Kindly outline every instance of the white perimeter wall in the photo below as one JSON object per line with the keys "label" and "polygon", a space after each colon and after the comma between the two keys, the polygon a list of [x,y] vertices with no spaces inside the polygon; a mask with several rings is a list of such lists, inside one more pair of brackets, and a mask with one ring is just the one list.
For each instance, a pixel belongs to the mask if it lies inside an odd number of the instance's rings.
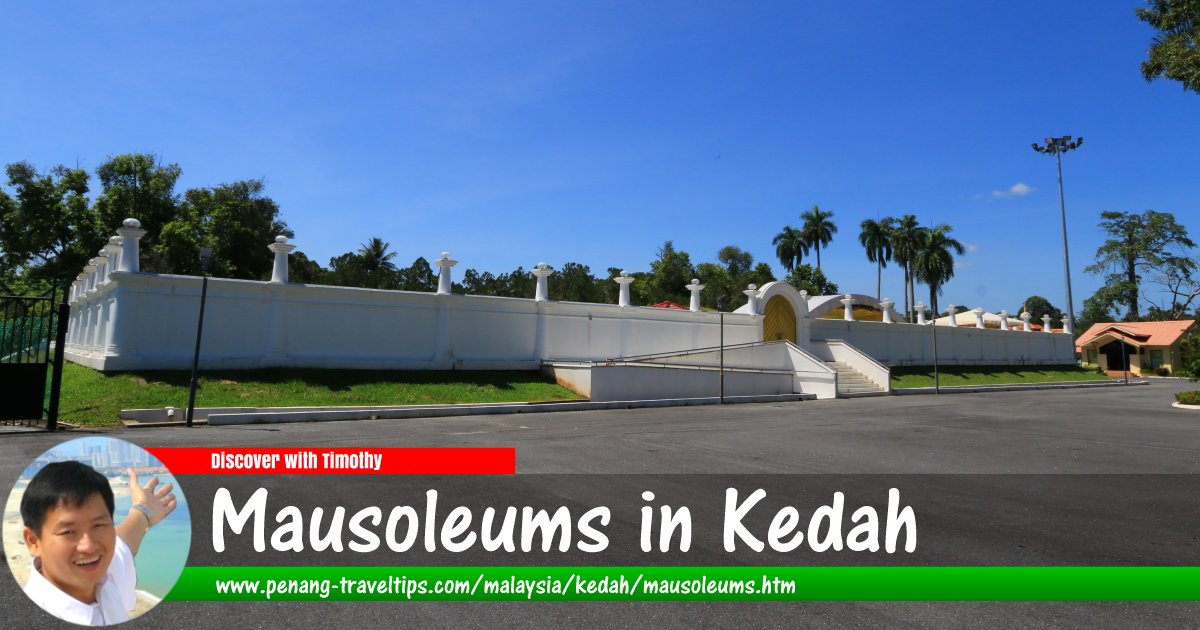
{"label": "white perimeter wall", "polygon": [[[435,294],[210,278],[201,357],[203,368],[307,367],[377,369],[537,369],[543,361],[593,361],[715,347],[720,343],[719,314],[663,309],[478,296]],[[66,351],[69,360],[102,370],[189,369],[194,346],[201,278],[113,271],[105,284],[73,301]],[[1070,364],[1075,362],[1072,334],[937,326],[938,360],[945,365]],[[802,320],[800,346],[811,339],[842,339],[885,365],[928,365],[933,363],[933,326],[821,319]],[[762,341],[761,314],[725,313],[725,344]]]}
{"label": "white perimeter wall", "polygon": [[865,322],[813,318],[810,322],[811,339],[841,339],[887,366],[933,365],[933,337],[936,327],[938,363],[946,365],[1062,365],[1075,363],[1073,335],[1061,333],[1025,332],[969,327],[934,326],[898,323]]}
{"label": "white perimeter wall", "polygon": [[[537,369],[543,360],[588,361],[718,346],[720,337],[718,314],[652,308],[561,302],[537,302],[527,299],[408,292],[221,279],[209,279],[200,363],[204,369],[278,367],[413,369]],[[73,303],[67,346],[67,359],[101,370],[189,369],[194,347],[201,281],[198,277],[114,272],[107,283]],[[761,341],[761,315],[725,314],[725,344]]]}

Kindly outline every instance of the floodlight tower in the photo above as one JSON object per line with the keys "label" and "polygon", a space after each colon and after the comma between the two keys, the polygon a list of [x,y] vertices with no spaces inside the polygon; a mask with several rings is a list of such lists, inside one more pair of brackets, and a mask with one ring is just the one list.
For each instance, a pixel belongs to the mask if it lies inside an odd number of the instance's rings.
{"label": "floodlight tower", "polygon": [[1040,146],[1036,143],[1032,143],[1032,148],[1039,153],[1055,155],[1057,162],[1063,244],[1064,270],[1065,274],[1068,314],[1071,324],[1071,330],[1074,331],[1075,323],[1071,285],[1067,236],[1067,225],[1065,215],[1065,203],[1064,199],[1061,160],[1061,155],[1066,152],[1078,148],[1082,143],[1082,137],[1073,140],[1071,135],[1060,137],[1045,138],[1046,146]]}

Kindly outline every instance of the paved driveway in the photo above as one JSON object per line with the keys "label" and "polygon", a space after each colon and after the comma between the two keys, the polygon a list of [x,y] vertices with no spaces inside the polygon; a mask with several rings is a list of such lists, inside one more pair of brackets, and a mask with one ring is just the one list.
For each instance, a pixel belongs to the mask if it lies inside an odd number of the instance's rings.
{"label": "paved driveway", "polygon": [[[1102,389],[915,396],[792,403],[359,422],[119,431],[120,437],[147,446],[515,446],[522,473],[1200,473],[1200,413],[1170,408],[1174,391],[1198,388],[1196,383],[1160,379],[1150,385]],[[356,626],[403,620],[407,624],[467,627],[563,626],[705,626],[791,627],[796,625],[937,626],[944,627],[1194,625],[1200,614],[1196,604],[867,603],[769,604],[692,603],[588,604],[507,603],[331,604],[167,604],[129,625],[186,625],[190,627],[271,626]],[[0,435],[0,486],[10,487],[25,464],[50,446],[72,435]],[[33,613],[15,588],[0,586],[0,609],[18,615]]]}

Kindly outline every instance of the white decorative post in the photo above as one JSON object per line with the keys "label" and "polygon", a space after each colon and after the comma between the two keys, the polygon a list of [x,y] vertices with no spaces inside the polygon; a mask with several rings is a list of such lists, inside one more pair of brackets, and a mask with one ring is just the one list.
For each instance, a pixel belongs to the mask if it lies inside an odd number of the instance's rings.
{"label": "white decorative post", "polygon": [[844,321],[854,321],[853,308],[853,299],[851,294],[846,294],[843,298],[839,300],[844,306]]}
{"label": "white decorative post", "polygon": [[919,301],[915,305],[917,312],[917,325],[926,325],[925,310],[925,306],[923,302]]}
{"label": "white decorative post", "polygon": [[1032,329],[1030,323],[1032,316],[1028,311],[1024,311],[1019,316],[1023,323],[1022,328],[1023,332],[1032,332]]}
{"label": "white decorative post", "polygon": [[92,258],[84,268],[84,271],[86,275],[85,294],[93,293],[96,289],[96,273],[98,269],[97,259]]}
{"label": "white decorative post", "polygon": [[450,253],[444,251],[435,263],[439,268],[438,287],[437,294],[451,294],[452,288],[451,269],[459,262],[454,260],[450,259]]}
{"label": "white decorative post", "polygon": [[140,222],[133,218],[127,218],[123,223],[123,227],[117,230],[118,234],[122,239],[122,246],[123,250],[120,257],[120,271],[137,273],[140,269],[139,260],[139,241],[147,232],[140,228]]}
{"label": "white decorative post", "polygon": [[107,246],[97,251],[97,277],[96,284],[97,288],[107,283],[108,277],[107,273],[109,265]]}
{"label": "white decorative post", "polygon": [[1069,316],[1064,315],[1062,319],[1063,325],[1063,332],[1067,334],[1071,334],[1073,333]]}
{"label": "white decorative post", "polygon": [[274,253],[274,263],[270,283],[288,283],[288,259],[290,252],[294,250],[296,246],[289,243],[287,237],[283,235],[278,235],[275,239],[274,243],[268,246],[268,249]]}
{"label": "white decorative post", "polygon": [[978,307],[972,311],[976,318],[976,328],[982,329],[985,328],[984,315],[984,310],[982,307]]}
{"label": "white decorative post", "polygon": [[120,270],[120,255],[122,248],[122,243],[123,239],[119,236],[112,236],[109,240],[105,248],[108,254],[107,257],[108,264],[107,265],[106,278],[111,279],[111,273]]}
{"label": "white decorative post", "polygon": [[751,314],[757,314],[758,288],[756,284],[749,284],[747,288],[743,293],[747,296],[749,308]]}
{"label": "white decorative post", "polygon": [[1006,331],[1010,331],[1009,324],[1008,315],[1007,310],[1001,310],[998,314],[1000,318],[1000,326],[1001,330]]}
{"label": "white decorative post", "polygon": [[892,314],[892,307],[894,303],[890,299],[886,298],[879,303],[882,308],[882,319],[883,323],[889,324],[893,323]]}
{"label": "white decorative post", "polygon": [[70,302],[75,302],[82,296],[85,279],[84,274],[80,273],[71,286],[71,293]]}
{"label": "white decorative post", "polygon": [[957,313],[954,304],[949,304],[947,310],[949,317],[949,326],[957,327]]}
{"label": "white decorative post", "polygon": [[614,279],[620,286],[619,300],[618,305],[622,307],[627,307],[631,306],[630,285],[634,280],[625,270],[622,270],[619,276]]}
{"label": "white decorative post", "polygon": [[701,310],[700,301],[700,291],[706,286],[699,284],[699,279],[692,279],[691,283],[684,287],[691,292],[690,305],[690,310],[693,312],[698,312]]}
{"label": "white decorative post", "polygon": [[548,277],[553,274],[554,270],[544,262],[539,262],[531,271],[536,278],[535,301],[541,302],[548,301]]}
{"label": "white decorative post", "polygon": [[1052,328],[1051,323],[1052,319],[1050,315],[1047,314],[1042,317],[1043,323],[1043,332],[1048,333],[1052,332]]}

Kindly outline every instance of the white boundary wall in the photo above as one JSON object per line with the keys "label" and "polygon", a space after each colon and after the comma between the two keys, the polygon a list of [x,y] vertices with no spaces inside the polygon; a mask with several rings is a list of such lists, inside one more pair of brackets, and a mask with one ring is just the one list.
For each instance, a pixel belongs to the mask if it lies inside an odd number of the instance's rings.
{"label": "white boundary wall", "polygon": [[[717,313],[514,298],[380,290],[287,283],[285,275],[271,282],[210,278],[200,365],[205,369],[279,367],[382,369],[537,369],[545,361],[598,361],[649,354],[686,352],[720,345],[720,317]],[[71,290],[71,311],[66,350],[67,359],[99,370],[189,369],[194,347],[201,277],[139,273],[135,267],[137,227],[125,227],[123,243],[108,246],[114,252],[92,260]],[[938,337],[938,362],[947,365],[1043,365],[1075,363],[1072,334],[810,318],[807,297],[781,282],[746,291],[750,302],[725,317],[725,345],[762,341],[762,309],[775,295],[785,296],[797,314],[797,347],[810,350],[810,340],[842,340],[884,365],[932,365],[934,328]],[[287,243],[276,242],[276,275],[286,268]],[[869,296],[850,296],[855,303],[875,302]],[[538,276],[540,293],[550,272]],[[443,256],[446,269],[455,262]]]}
{"label": "white boundary wall", "polygon": [[[720,342],[719,317],[716,313],[495,297],[380,290],[209,278],[200,365],[204,368],[310,367],[376,369],[537,369],[544,360],[598,361],[625,356],[682,351],[717,346]],[[99,370],[189,369],[194,348],[201,282],[199,277],[120,272],[109,273],[106,282],[76,298],[73,303],[67,346],[67,359]],[[725,344],[761,341],[761,315],[725,314]]]}
{"label": "white boundary wall", "polygon": [[933,365],[933,334],[937,334],[937,360],[941,365],[1066,365],[1075,363],[1074,338],[1072,334],[1013,331],[986,328],[941,326],[824,319],[810,319],[809,328],[813,339],[841,339],[887,366]]}

